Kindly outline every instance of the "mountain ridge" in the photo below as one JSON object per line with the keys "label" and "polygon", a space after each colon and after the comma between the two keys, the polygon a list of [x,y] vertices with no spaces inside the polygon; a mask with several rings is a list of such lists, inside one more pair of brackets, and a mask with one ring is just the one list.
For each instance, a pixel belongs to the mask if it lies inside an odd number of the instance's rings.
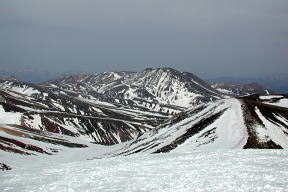
{"label": "mountain ridge", "polygon": [[123,147],[111,154],[112,156],[116,155],[129,155],[137,153],[161,153],[165,152],[184,153],[189,151],[200,150],[233,149],[279,149],[288,149],[288,103],[280,107],[274,104],[275,100],[287,100],[288,95],[263,96],[259,95],[254,95],[245,97],[225,99],[214,101],[206,104],[202,104],[191,108],[174,116],[154,129],[143,134],[136,140],[130,141]]}
{"label": "mountain ridge", "polygon": [[[44,84],[59,84],[64,88],[63,84],[75,84],[80,87],[84,83],[86,84],[85,88],[112,98],[131,99],[145,99],[149,102],[153,101],[155,103],[168,104],[182,106],[187,106],[189,103],[188,98],[196,104],[200,102],[221,98],[223,96],[209,86],[210,85],[194,75],[186,72],[183,73],[170,68],[160,68],[156,69],[147,69],[141,72],[126,72],[122,71],[118,72],[107,72],[90,75],[82,75],[66,76],[54,81],[49,81]],[[183,95],[181,95],[180,91],[184,91]],[[178,92],[178,94],[173,94],[173,92]],[[207,95],[204,97],[204,93]]]}
{"label": "mountain ridge", "polygon": [[1,124],[16,124],[26,127],[39,129],[43,131],[69,135],[75,137],[83,137],[93,142],[110,145],[124,142],[138,138],[146,132],[151,131],[160,125],[172,115],[181,114],[189,108],[210,102],[220,100],[231,96],[220,92],[198,77],[191,73],[178,71],[174,69],[168,68],[150,69],[139,72],[129,72],[125,71],[115,72],[106,72],[92,75],[86,74],[63,76],[62,78],[39,84],[24,83],[24,82],[12,80],[4,80],[0,81],[0,105],[3,116],[8,115],[16,119],[12,121],[3,118]]}

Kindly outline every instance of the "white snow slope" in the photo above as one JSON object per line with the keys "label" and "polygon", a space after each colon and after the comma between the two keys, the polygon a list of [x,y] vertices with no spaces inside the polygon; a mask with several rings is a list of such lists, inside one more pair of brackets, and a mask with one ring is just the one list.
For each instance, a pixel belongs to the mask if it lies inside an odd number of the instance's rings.
{"label": "white snow slope", "polygon": [[269,191],[287,191],[288,187],[287,177],[288,177],[288,150],[218,150],[214,151],[183,153],[175,153],[140,155],[105,159],[97,159],[86,161],[81,161],[70,163],[57,164],[46,166],[31,167],[27,165],[21,169],[2,172],[0,175],[0,189],[5,192],[12,191],[40,191],[44,192],[53,191],[67,191],[72,192],[77,191],[81,192],[92,191],[106,192],[117,191],[161,191],[165,192],[170,191],[193,191],[198,192],[229,191],[238,192],[257,191],[262,192]]}
{"label": "white snow slope", "polygon": [[267,104],[273,105],[281,107],[285,107],[288,108],[288,99],[286,94],[286,96],[282,95],[270,95],[268,96],[260,96],[259,99],[263,102]]}
{"label": "white snow slope", "polygon": [[[81,142],[89,147],[83,148],[68,148],[51,144],[45,144],[39,141],[35,141],[30,138],[18,138],[22,142],[39,146],[49,152],[56,148],[60,152],[49,155],[43,154],[31,155],[23,155],[0,151],[0,163],[5,163],[13,168],[9,171],[1,171],[0,178],[0,190],[5,191],[86,191],[138,191],[200,191],[220,191],[262,191],[288,191],[288,150],[242,150],[250,136],[247,132],[242,107],[244,103],[237,99],[226,99],[198,106],[174,117],[159,127],[144,134],[135,140],[112,146],[94,145],[86,141]],[[261,120],[262,124],[254,127],[260,139],[269,139],[284,148],[288,148],[288,140],[285,136],[286,128],[283,124],[287,117],[275,113],[274,117],[280,121],[276,125],[273,119],[267,120],[263,112],[263,106],[257,104],[255,116]],[[171,153],[151,154],[163,150]],[[2,136],[8,137],[7,133],[2,132]],[[13,135],[11,139],[17,139],[17,135]],[[77,138],[73,138],[75,142],[79,142]],[[66,135],[64,139],[71,140]]]}
{"label": "white snow slope", "polygon": [[[177,153],[181,153],[190,152],[194,150],[206,150],[229,149],[258,148],[279,148],[288,149],[287,125],[284,123],[287,122],[287,117],[282,116],[276,111],[270,111],[273,115],[274,119],[269,119],[269,116],[264,115],[263,107],[259,104],[261,111],[255,106],[253,108],[255,115],[253,120],[254,124],[248,123],[245,116],[249,115],[242,107],[250,105],[241,100],[232,98],[215,101],[205,104],[199,105],[175,116],[163,124],[150,131],[146,132],[135,140],[123,143],[123,147],[113,153],[105,155],[111,156],[120,155],[128,155],[136,153],[145,153],[145,154],[166,152]],[[282,111],[283,115],[287,110]],[[270,110],[274,110],[266,106]],[[260,123],[256,123],[257,119]]]}
{"label": "white snow slope", "polygon": [[[183,152],[190,151],[194,149],[208,150],[213,149],[242,149],[246,143],[248,135],[246,126],[245,126],[242,113],[240,100],[234,99],[225,99],[223,100],[215,101],[208,104],[200,105],[192,109],[190,114],[185,119],[173,124],[173,119],[165,126],[143,134],[140,138],[134,142],[128,143],[126,145],[126,151],[123,153],[129,154],[140,151],[143,153],[153,153],[174,142],[184,135],[194,126],[193,130],[197,130],[197,124],[201,123],[204,119],[208,119],[220,113],[219,117],[215,117],[215,120],[204,128],[198,131],[194,131],[184,142],[179,142],[172,152]],[[196,110],[200,108],[200,112]],[[194,113],[193,110],[198,112]]]}

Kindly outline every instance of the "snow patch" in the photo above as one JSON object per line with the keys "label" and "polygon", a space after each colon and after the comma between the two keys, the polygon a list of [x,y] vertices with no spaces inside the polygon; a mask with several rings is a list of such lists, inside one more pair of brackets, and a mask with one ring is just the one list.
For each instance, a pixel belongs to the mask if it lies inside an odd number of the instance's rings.
{"label": "snow patch", "polygon": [[283,98],[283,96],[279,95],[270,95],[268,96],[259,96],[260,99],[263,100],[271,99],[276,98]]}
{"label": "snow patch", "polygon": [[2,105],[0,105],[0,124],[14,124],[19,125],[21,124],[20,119],[21,121],[22,114],[17,112],[18,113],[10,112],[5,112],[5,111]]}

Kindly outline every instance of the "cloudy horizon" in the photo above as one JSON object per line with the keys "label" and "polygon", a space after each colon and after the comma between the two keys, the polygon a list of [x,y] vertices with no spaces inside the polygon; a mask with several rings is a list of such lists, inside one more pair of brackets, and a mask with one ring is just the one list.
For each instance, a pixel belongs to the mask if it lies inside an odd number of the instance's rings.
{"label": "cloudy horizon", "polygon": [[140,71],[146,68],[171,67],[181,71],[191,72],[206,77],[235,76],[242,77],[246,76],[287,75],[288,57],[288,1],[281,0],[273,1],[264,0],[238,1],[188,1],[184,0],[178,1],[150,0],[146,1],[130,0],[119,1],[113,0],[86,1],[68,0],[55,0],[47,1],[29,0],[25,1],[15,0],[2,0],[0,4],[0,61],[2,69],[8,71],[24,70],[29,69],[52,73],[78,72],[129,71]]}

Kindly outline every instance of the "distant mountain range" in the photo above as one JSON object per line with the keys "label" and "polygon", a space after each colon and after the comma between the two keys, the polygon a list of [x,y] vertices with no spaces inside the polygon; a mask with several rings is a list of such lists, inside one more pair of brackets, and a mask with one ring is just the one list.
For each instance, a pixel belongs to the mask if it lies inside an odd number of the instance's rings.
{"label": "distant mountain range", "polygon": [[165,106],[172,107],[170,106],[186,107],[204,102],[223,98],[223,95],[213,88],[207,83],[191,73],[180,72],[170,68],[161,68],[157,69],[147,69],[142,72],[108,72],[91,75],[73,75],[65,76],[59,79],[53,80],[40,84],[40,86],[48,88],[51,90],[59,90],[67,92],[96,97],[106,101],[117,103],[127,104],[136,106],[140,106],[156,110],[162,109],[166,112]]}
{"label": "distant mountain range", "polygon": [[272,94],[276,92],[263,86],[256,83],[244,84],[226,83],[211,83],[211,86],[218,91],[224,94],[230,95],[233,96],[242,96],[254,94]]}
{"label": "distant mountain range", "polygon": [[57,78],[64,74],[58,73],[52,73],[40,71],[39,70],[27,69],[28,70],[10,71],[0,71],[0,79],[9,79],[14,78],[20,81],[32,83],[37,83],[46,81]]}
{"label": "distant mountain range", "polygon": [[[273,90],[279,93],[288,93],[288,82],[287,75],[280,75],[274,76],[276,75],[272,76],[259,76],[241,77],[243,78],[237,77],[222,77],[212,78],[208,76],[207,75],[204,79],[205,81],[213,84],[216,83],[223,83],[243,85],[248,84],[252,84],[256,83],[268,88],[268,89]],[[13,77],[21,81],[32,83],[36,83],[45,82],[52,79],[57,79],[61,77],[62,76],[69,74],[69,75],[76,74],[78,73],[76,72],[53,72],[53,73],[30,69],[25,69],[27,70],[11,71],[0,71],[0,79],[8,78]]]}
{"label": "distant mountain range", "polygon": [[288,93],[288,82],[287,75],[280,75],[276,76],[272,76],[254,77],[245,78],[229,77],[210,78],[206,78],[206,81],[212,83],[218,82],[232,84],[244,85],[251,84],[255,84],[253,83],[259,84],[268,88],[269,89],[279,93]]}
{"label": "distant mountain range", "polygon": [[90,146],[89,141],[96,144],[109,145],[120,144],[116,151],[110,150],[110,155],[124,155],[141,152],[150,153],[191,150],[196,149],[249,148],[288,148],[288,108],[288,96],[284,94],[276,94],[272,91],[258,84],[250,84],[244,85],[224,83],[208,83],[191,73],[182,72],[169,68],[161,68],[157,69],[147,69],[141,72],[107,72],[90,75],[86,74],[67,75],[60,78],[36,84],[23,82],[12,78],[0,81],[0,151],[11,153],[32,154],[36,153],[53,154],[58,152],[53,146],[61,145],[65,147],[85,147]]}

